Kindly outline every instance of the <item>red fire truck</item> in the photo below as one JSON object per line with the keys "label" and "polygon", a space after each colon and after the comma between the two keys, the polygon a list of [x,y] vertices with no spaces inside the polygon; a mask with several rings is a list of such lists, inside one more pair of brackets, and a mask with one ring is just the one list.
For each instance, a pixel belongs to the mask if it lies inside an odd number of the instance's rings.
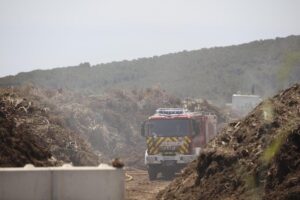
{"label": "red fire truck", "polygon": [[157,178],[158,173],[162,173],[165,178],[171,178],[175,176],[173,175],[184,167],[190,162],[197,158],[202,147],[217,134],[217,118],[215,114],[200,112],[191,112],[186,109],[180,108],[159,108],[154,115],[150,116],[143,124],[141,130],[141,135],[145,137],[147,142],[147,149],[145,153],[145,163],[148,169],[149,179],[153,180]]}

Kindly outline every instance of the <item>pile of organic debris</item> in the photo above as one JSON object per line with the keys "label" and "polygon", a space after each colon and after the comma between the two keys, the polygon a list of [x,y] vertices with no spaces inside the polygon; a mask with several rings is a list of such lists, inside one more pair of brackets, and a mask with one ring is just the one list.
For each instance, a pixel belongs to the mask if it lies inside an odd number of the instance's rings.
{"label": "pile of organic debris", "polygon": [[[149,116],[153,114],[158,107],[169,107],[180,106],[180,100],[157,88],[149,88],[144,90],[124,90],[116,89],[108,91],[101,95],[88,97],[78,94],[63,94],[59,96],[53,96],[50,100],[57,105],[59,109],[57,112],[67,120],[66,124],[73,130],[79,132],[101,155],[101,159],[105,161],[117,157],[121,157],[125,162],[126,166],[144,168],[144,154],[146,146],[144,138],[140,136],[140,127],[143,121]],[[65,96],[72,96],[71,100]]]}
{"label": "pile of organic debris", "polygon": [[[128,90],[112,89],[100,95],[96,95],[88,96],[84,94],[74,92],[63,89],[51,89],[39,88],[32,85],[26,85],[17,88],[5,89],[0,89],[1,107],[1,123],[0,127],[2,131],[3,145],[14,150],[17,148],[22,149],[22,154],[26,154],[28,158],[19,163],[18,159],[13,159],[11,150],[6,151],[2,150],[0,154],[0,159],[7,159],[0,162],[4,165],[15,165],[22,166],[26,163],[29,162],[39,165],[61,164],[63,162],[71,162],[75,165],[95,165],[100,162],[108,162],[114,158],[119,157],[125,162],[126,166],[138,168],[145,168],[144,161],[144,153],[146,148],[145,139],[140,136],[140,126],[144,120],[155,112],[158,107],[181,107],[182,103],[179,99],[158,88],[153,88],[134,90]],[[36,152],[46,152],[44,157],[39,156],[39,160],[44,160],[40,163],[31,160],[31,153],[28,153],[28,147],[21,147],[24,142],[11,146],[7,140],[19,140],[24,137],[32,139],[30,145],[40,149]],[[198,105],[197,110],[206,111],[217,113],[221,120],[225,121],[221,111],[205,101]],[[12,153],[15,155],[21,155],[20,153]],[[189,106],[193,105],[191,100]],[[11,162],[6,161],[10,158]]]}
{"label": "pile of organic debris", "polygon": [[58,121],[54,122],[53,118],[57,118],[60,116],[55,116],[49,112],[49,108],[36,105],[40,103],[34,99],[30,99],[26,90],[22,89],[0,89],[0,167],[22,167],[27,164],[32,164],[36,166],[55,166],[71,162],[75,165],[98,165],[98,156],[96,156],[86,142],[73,132],[65,127]]}
{"label": "pile of organic debris", "polygon": [[[39,88],[31,85],[27,85],[17,88],[2,90],[3,109],[11,110],[6,114],[12,116],[6,120],[13,122],[12,136],[18,138],[27,131],[30,137],[37,141],[30,142],[34,145],[39,145],[48,152],[46,160],[53,155],[54,158],[66,162],[72,162],[76,165],[94,165],[98,162],[110,162],[111,159],[119,157],[129,166],[141,168],[145,167],[143,162],[144,152],[146,147],[145,140],[140,134],[140,126],[147,117],[153,114],[158,107],[176,107],[181,105],[180,100],[170,95],[158,88],[150,88],[142,90],[131,90],[129,91],[116,89],[108,91],[105,94],[89,96],[62,89],[49,89]],[[28,148],[23,148],[25,154]],[[15,135],[16,131],[21,135]],[[10,164],[7,161],[2,163]],[[10,153],[5,153],[9,157]],[[9,100],[13,103],[8,104]]]}
{"label": "pile of organic debris", "polygon": [[227,127],[212,141],[207,146],[207,147],[200,155],[197,162],[193,162],[187,169],[164,190],[159,193],[157,199],[184,199],[188,200],[195,199],[300,199],[300,85],[296,84],[290,88],[265,101],[260,104],[243,120],[232,123]]}
{"label": "pile of organic debris", "polygon": [[216,115],[218,119],[218,123],[225,123],[229,121],[229,112],[224,108],[222,109],[214,105],[206,100],[198,99],[194,99],[188,98],[183,101],[183,104],[188,110],[198,112],[207,112],[212,113]]}

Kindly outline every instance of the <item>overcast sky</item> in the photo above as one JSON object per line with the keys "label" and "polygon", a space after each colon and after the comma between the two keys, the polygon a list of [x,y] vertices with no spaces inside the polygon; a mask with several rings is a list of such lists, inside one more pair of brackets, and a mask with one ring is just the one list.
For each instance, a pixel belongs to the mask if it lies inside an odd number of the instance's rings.
{"label": "overcast sky", "polygon": [[89,62],[93,64],[132,59],[142,57],[147,57],[185,50],[199,49],[204,47],[221,46],[236,44],[262,39],[266,39],[291,35],[300,35],[300,0],[294,0],[0,0],[0,76],[36,69],[41,69],[77,65],[82,62]]}

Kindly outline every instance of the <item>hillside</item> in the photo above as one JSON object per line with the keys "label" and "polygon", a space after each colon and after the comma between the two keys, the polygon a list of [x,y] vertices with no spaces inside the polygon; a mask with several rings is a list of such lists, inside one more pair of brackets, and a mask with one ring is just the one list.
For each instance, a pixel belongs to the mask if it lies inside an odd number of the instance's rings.
{"label": "hillside", "polygon": [[234,122],[227,126],[214,140],[213,139],[201,153],[197,161],[191,163],[189,167],[165,189],[158,195],[157,199],[169,200],[178,199],[184,200],[221,199],[262,199],[266,200],[277,199],[299,199],[300,193],[300,101],[300,85],[296,84],[290,88],[281,92],[272,98],[266,100],[259,105],[243,120]]}
{"label": "hillside", "polygon": [[88,63],[83,63],[78,66],[52,69],[53,70],[38,70],[26,73],[21,73],[15,76],[11,76],[0,79],[0,87],[22,85],[25,83],[32,83],[38,86],[54,89],[61,88],[80,92],[84,94],[100,94],[107,90],[115,88],[137,89],[150,87],[159,85],[161,88],[179,97],[199,97],[221,103],[229,102],[232,94],[238,91],[245,93],[249,93],[254,85],[257,93],[263,96],[268,96],[287,86],[300,81],[300,36],[291,36],[286,38],[278,38],[270,40],[262,40],[234,46],[220,47],[190,51],[186,51],[148,58],[142,58],[137,60],[116,62],[92,66]]}

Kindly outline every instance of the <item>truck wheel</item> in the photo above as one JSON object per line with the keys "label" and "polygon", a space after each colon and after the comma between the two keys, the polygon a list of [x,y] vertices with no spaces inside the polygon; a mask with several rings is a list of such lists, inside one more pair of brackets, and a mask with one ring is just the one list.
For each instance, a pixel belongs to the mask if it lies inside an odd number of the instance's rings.
{"label": "truck wheel", "polygon": [[152,166],[148,166],[148,173],[150,181],[155,180],[157,176],[158,172],[156,168],[157,167]]}

